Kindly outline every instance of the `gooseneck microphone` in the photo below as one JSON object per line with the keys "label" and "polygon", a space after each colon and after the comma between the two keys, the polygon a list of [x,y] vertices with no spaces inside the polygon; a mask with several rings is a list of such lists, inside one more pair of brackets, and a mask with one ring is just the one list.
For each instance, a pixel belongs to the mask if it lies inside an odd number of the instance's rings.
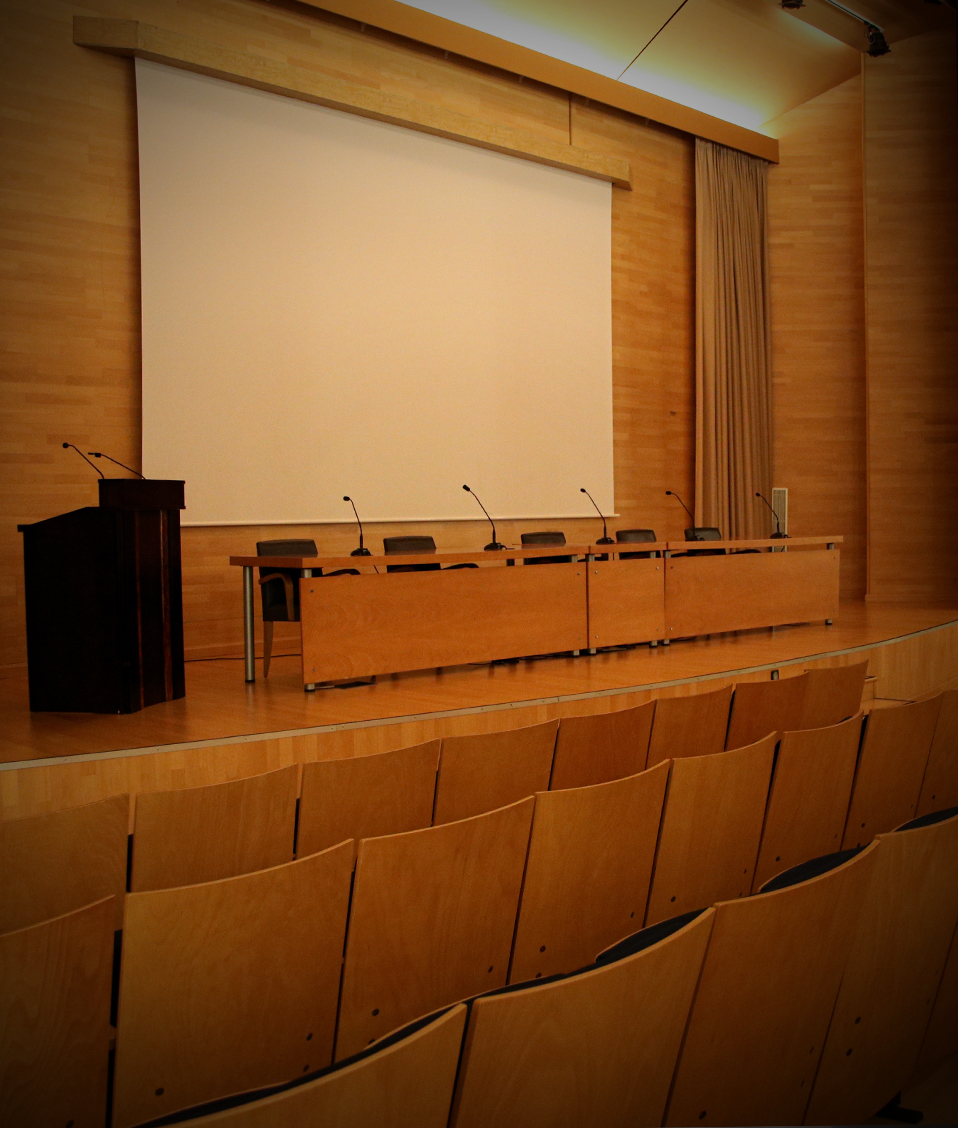
{"label": "gooseneck microphone", "polygon": [[507,546],[497,541],[496,525],[476,494],[471,490],[469,486],[464,484],[461,488],[473,496],[479,505],[489,522],[492,528],[492,541],[484,547],[485,551],[497,551],[506,549]]}
{"label": "gooseneck microphone", "polygon": [[[691,521],[693,530],[695,527],[695,521],[694,516],[679,496],[678,494],[670,490],[665,490],[666,495],[675,497],[686,511]],[[692,538],[695,540],[701,540],[702,538],[696,535]]]}
{"label": "gooseneck microphone", "polygon": [[353,508],[359,530],[359,547],[353,550],[350,554],[352,556],[372,556],[371,551],[364,547],[364,539],[363,528],[354,502],[348,495],[344,495],[343,500],[350,503]]}
{"label": "gooseneck microphone", "polygon": [[760,492],[756,491],[755,496],[763,501],[771,511],[776,522],[776,530],[769,539],[789,539],[788,534],[782,532],[778,515],[774,508],[766,498]]}
{"label": "gooseneck microphone", "polygon": [[104,457],[115,464],[128,471],[135,474],[142,479],[146,479],[144,474],[129,467],[108,455],[101,452],[95,452],[91,451],[86,453],[98,459]]}
{"label": "gooseneck microphone", "polygon": [[73,443],[63,442],[62,446],[64,449],[71,448],[75,450],[85,462],[98,473],[101,479],[105,479],[105,475],[85,456],[83,454]]}
{"label": "gooseneck microphone", "polygon": [[608,534],[606,519],[590,494],[584,487],[580,487],[580,492],[586,494],[598,514],[602,520],[603,524],[603,536],[594,543],[598,544],[614,544],[615,542]]}

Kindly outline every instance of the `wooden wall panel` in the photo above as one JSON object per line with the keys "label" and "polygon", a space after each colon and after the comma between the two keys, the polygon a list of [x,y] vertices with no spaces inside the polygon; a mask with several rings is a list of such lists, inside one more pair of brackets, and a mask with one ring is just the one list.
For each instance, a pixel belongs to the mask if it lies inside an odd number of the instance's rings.
{"label": "wooden wall panel", "polygon": [[865,461],[864,250],[862,206],[861,77],[856,77],[777,118],[768,128],[780,141],[780,163],[769,172],[769,249],[774,406],[774,485],[789,488],[789,531],[793,536],[827,534],[827,530],[840,530],[844,537],[841,556],[841,597],[862,598],[865,590]]}
{"label": "wooden wall panel", "polygon": [[869,485],[869,595],[873,598],[911,601],[955,599],[958,594],[958,456],[958,320],[955,301],[958,282],[958,219],[954,204],[954,187],[958,173],[958,111],[955,100],[955,33],[932,32],[899,42],[888,56],[865,60],[864,79]]}

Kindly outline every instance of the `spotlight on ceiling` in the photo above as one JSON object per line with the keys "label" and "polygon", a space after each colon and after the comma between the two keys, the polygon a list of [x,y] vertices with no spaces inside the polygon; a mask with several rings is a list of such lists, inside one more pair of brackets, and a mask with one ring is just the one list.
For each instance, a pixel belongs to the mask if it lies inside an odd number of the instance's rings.
{"label": "spotlight on ceiling", "polygon": [[804,7],[804,0],[780,0],[781,7],[786,10],[796,10]]}
{"label": "spotlight on ceiling", "polygon": [[879,57],[889,53],[890,49],[888,44],[881,29],[871,24],[866,24],[866,32],[869,44],[868,51],[868,55],[872,57]]}

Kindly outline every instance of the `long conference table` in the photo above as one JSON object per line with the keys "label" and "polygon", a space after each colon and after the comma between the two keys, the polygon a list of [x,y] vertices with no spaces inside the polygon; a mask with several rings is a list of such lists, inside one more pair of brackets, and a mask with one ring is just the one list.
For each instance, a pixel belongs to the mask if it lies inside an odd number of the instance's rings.
{"label": "long conference table", "polygon": [[[231,556],[229,564],[243,568],[245,681],[255,682],[255,569],[299,569],[303,684],[308,692],[323,684],[400,672],[561,652],[593,653],[599,648],[647,642],[653,645],[687,637],[833,619],[838,610],[840,536],[761,540],[548,546],[512,550],[356,557],[348,556],[284,557]],[[475,568],[386,573],[387,565],[450,564],[478,563]],[[561,555],[571,561],[519,567],[536,557]],[[359,567],[361,575],[323,576],[322,571]],[[623,559],[621,553],[650,552],[650,558]]]}

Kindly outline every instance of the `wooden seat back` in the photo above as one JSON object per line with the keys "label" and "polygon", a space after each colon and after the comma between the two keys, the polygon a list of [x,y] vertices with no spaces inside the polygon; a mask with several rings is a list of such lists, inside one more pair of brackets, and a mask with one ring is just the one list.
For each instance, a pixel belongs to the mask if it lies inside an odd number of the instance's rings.
{"label": "wooden seat back", "polygon": [[769,791],[775,744],[774,735],[745,748],[673,761],[645,923],[650,925],[722,900],[747,895],[751,889]]}
{"label": "wooden seat back", "polygon": [[470,817],[503,807],[531,795],[548,789],[559,722],[554,720],[534,726],[494,733],[443,738],[440,756],[433,823],[437,825]]}
{"label": "wooden seat back", "polygon": [[941,980],[933,1003],[933,1007],[916,1066],[916,1074],[927,1076],[944,1061],[958,1053],[958,929],[956,929]]}
{"label": "wooden seat back", "polygon": [[138,892],[209,882],[276,866],[292,860],[298,783],[297,764],[279,770],[211,786],[142,793],[136,796],[130,890]]}
{"label": "wooden seat back", "polygon": [[690,1006],[712,925],[714,910],[710,910],[657,944],[617,961],[548,984],[476,999],[471,1009],[451,1128],[527,1128],[531,1125],[591,1125],[613,1128],[660,1124]]}
{"label": "wooden seat back", "polygon": [[305,763],[303,767],[297,850],[299,856],[310,854],[348,838],[357,842],[361,839],[428,827],[432,821],[440,741],[434,740],[424,744],[373,755]]}
{"label": "wooden seat back", "polygon": [[725,747],[731,749],[746,746],[773,732],[780,738],[783,732],[801,729],[808,678],[807,673],[775,680],[740,683],[735,686]]}
{"label": "wooden seat back", "polygon": [[664,760],[704,755],[724,751],[733,687],[729,685],[711,692],[677,697],[661,698],[656,701],[655,716],[650,740],[647,766],[651,767]]}
{"label": "wooden seat back", "polygon": [[916,813],[916,817],[936,811],[944,810],[958,805],[958,689],[946,691],[940,695],[940,706]]}
{"label": "wooden seat back", "polygon": [[861,712],[848,720],[826,728],[787,732],[782,736],[775,764],[764,828],[752,888],[756,892],[774,876],[798,864],[840,849],[847,819],[861,736],[862,717]]}
{"label": "wooden seat back", "polygon": [[836,724],[858,713],[861,708],[868,661],[852,665],[808,670],[805,701],[799,728],[821,728]]}
{"label": "wooden seat back", "polygon": [[891,831],[915,817],[936,725],[941,698],[937,697],[925,701],[875,710],[867,716],[842,848],[849,848],[869,842],[875,835]]}
{"label": "wooden seat back", "polygon": [[562,718],[559,725],[550,789],[555,790],[586,786],[636,774],[646,768],[652,720],[656,706],[654,701],[633,708],[587,716]]}
{"label": "wooden seat back", "polygon": [[122,928],[127,869],[127,845],[129,825],[129,796],[120,795],[79,807],[0,823],[0,934],[55,918],[112,895],[116,929]]}
{"label": "wooden seat back", "polygon": [[354,850],[348,841],[326,851],[270,869],[210,883],[132,894],[128,898],[120,982],[113,1125],[125,1128],[217,1098],[293,1078],[331,1063]]}
{"label": "wooden seat back", "polygon": [[362,841],[359,846],[344,969],[336,1052],[339,1061],[417,1017],[506,983],[534,803],[531,797],[497,811],[437,827]]}
{"label": "wooden seat back", "polygon": [[589,963],[598,952],[640,928],[644,917],[670,765],[662,764],[634,776],[588,787],[537,794],[509,982],[520,982],[561,972],[568,973]]}

